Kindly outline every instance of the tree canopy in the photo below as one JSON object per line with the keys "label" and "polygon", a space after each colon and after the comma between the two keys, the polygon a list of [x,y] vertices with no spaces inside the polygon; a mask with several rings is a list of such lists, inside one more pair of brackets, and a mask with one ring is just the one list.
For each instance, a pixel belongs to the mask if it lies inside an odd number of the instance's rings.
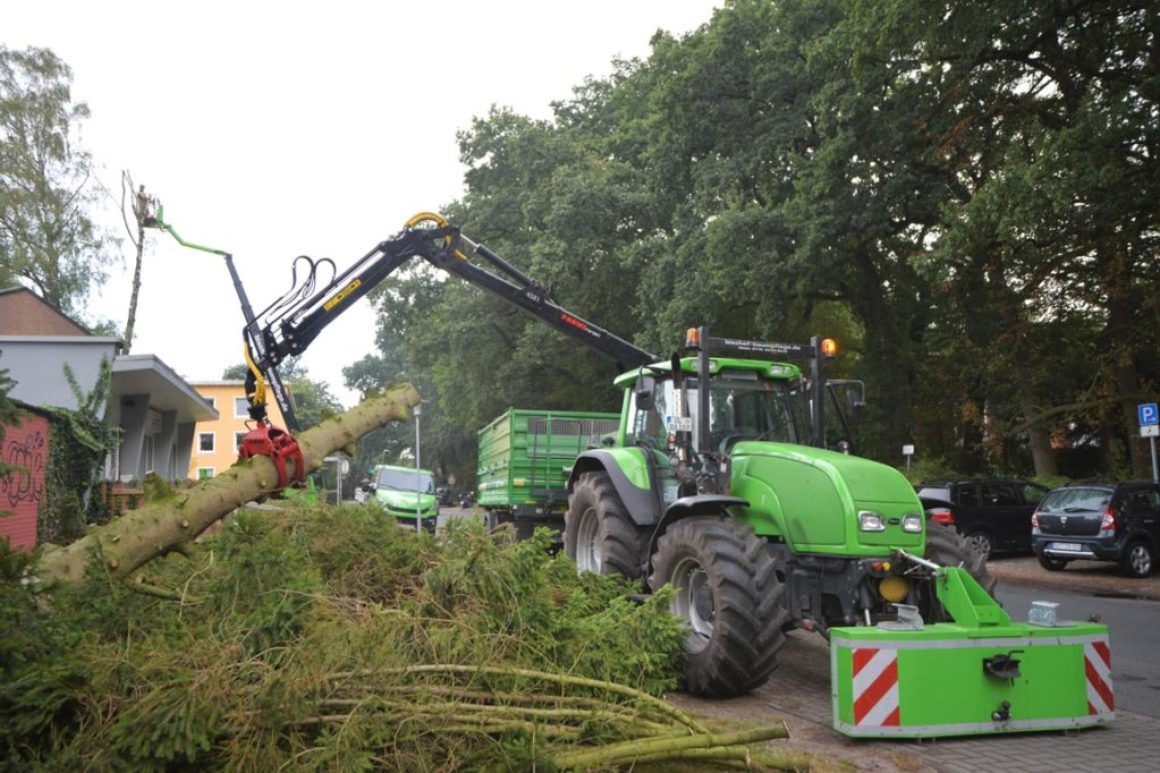
{"label": "tree canopy", "polygon": [[[698,29],[680,39],[658,32],[648,59],[617,62],[610,77],[587,80],[554,106],[553,120],[534,120],[496,106],[459,135],[466,191],[446,212],[465,232],[548,286],[562,305],[655,352],[672,352],[686,327],[705,323],[721,335],[795,342],[821,332],[843,341],[839,374],[868,382],[871,409],[861,438],[865,453],[897,464],[902,444],[916,443],[920,457],[958,472],[1008,471],[1046,475],[1146,474],[1146,450],[1134,432],[1134,406],[1160,384],[1159,206],[1160,58],[1156,7],[1148,2],[937,4],[900,0],[868,4],[826,0],[733,0]],[[428,270],[392,278],[375,293],[381,336],[407,372],[429,377],[441,418],[449,426],[477,429],[509,406],[608,409],[617,405],[609,364],[477,289]],[[465,433],[426,445],[424,454],[472,455],[474,436]]]}
{"label": "tree canopy", "polygon": [[66,313],[76,313],[90,290],[105,280],[104,268],[110,263],[104,234],[87,215],[95,193],[91,178],[91,158],[77,143],[78,126],[90,114],[86,105],[71,98],[71,70],[47,49],[30,48],[19,52],[0,45],[0,286],[17,280],[31,286],[49,303]]}

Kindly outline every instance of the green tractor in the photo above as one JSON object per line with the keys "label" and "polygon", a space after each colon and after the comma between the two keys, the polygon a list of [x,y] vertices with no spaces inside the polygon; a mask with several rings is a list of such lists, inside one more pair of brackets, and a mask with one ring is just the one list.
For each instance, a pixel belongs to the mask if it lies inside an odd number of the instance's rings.
{"label": "green tractor", "polygon": [[[828,635],[831,628],[897,620],[899,604],[917,608],[925,621],[949,620],[934,589],[935,570],[900,557],[915,554],[942,566],[964,567],[988,593],[994,587],[983,560],[955,532],[926,520],[915,491],[903,475],[891,467],[850,454],[846,439],[826,448],[825,403],[835,406],[845,428],[861,404],[851,382],[827,382],[823,369],[830,342],[817,338],[803,346],[710,338],[705,329],[691,330],[684,355],[626,372],[614,382],[625,389],[616,444],[580,454],[570,473],[564,549],[581,570],[640,579],[653,591],[668,583],[676,589],[671,609],[688,625],[686,688],[695,695],[740,695],[767,681],[787,631],[798,627]],[[802,354],[810,360],[811,372],[807,380],[799,367],[781,360]],[[851,417],[842,416],[840,387],[846,388]]]}
{"label": "green tractor", "polygon": [[[559,305],[546,287],[436,213],[421,212],[320,288],[319,269],[334,270],[332,261],[298,257],[291,291],[255,314],[227,252],[184,242],[163,219],[160,206],[147,224],[166,230],[185,246],[224,256],[242,306],[249,414],[258,423],[245,442],[288,471],[287,460],[300,459],[293,406],[277,372],[284,358],[302,353],[324,328],[396,270],[417,258],[473,284],[616,362],[624,395],[617,430],[574,458],[568,477],[563,546],[580,571],[623,575],[653,590],[673,585],[672,611],[688,625],[686,687],[693,695],[741,695],[768,680],[787,630],[815,630],[830,640],[834,728],[854,737],[920,737],[1075,728],[1111,722],[1114,718],[1107,626],[1057,621],[1051,604],[1038,602],[1028,623],[1013,622],[994,599],[984,559],[952,530],[927,520],[915,492],[898,470],[851,454],[847,435],[860,400],[849,400],[845,412],[838,391],[857,398],[856,383],[828,380],[823,370],[833,347],[817,336],[804,346],[709,337],[707,329],[691,330],[685,350],[666,361]],[[517,477],[508,453],[505,487],[553,488],[558,479]],[[290,433],[268,423],[267,396],[277,401]],[[548,464],[566,465],[549,442]],[[800,356],[809,361],[809,374],[788,361]],[[839,431],[828,434],[827,416],[838,419]],[[539,506],[538,515],[555,516],[552,507]],[[412,499],[425,520],[427,503]],[[295,483],[281,472],[279,489]]]}

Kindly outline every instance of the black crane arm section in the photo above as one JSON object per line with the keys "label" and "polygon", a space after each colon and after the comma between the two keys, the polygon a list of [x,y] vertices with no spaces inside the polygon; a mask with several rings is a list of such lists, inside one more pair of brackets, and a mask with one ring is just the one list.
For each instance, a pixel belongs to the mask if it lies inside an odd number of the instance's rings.
{"label": "black crane arm section", "polygon": [[[292,402],[280,383],[276,368],[287,356],[301,354],[331,322],[405,263],[416,257],[488,291],[612,359],[622,371],[656,362],[656,356],[556,304],[546,286],[531,278],[486,247],[471,240],[439,214],[420,213],[408,220],[403,230],[378,244],[342,274],[336,274],[322,290],[314,291],[319,269],[333,262],[298,258],[310,264],[307,273],[300,279],[296,268],[292,289],[260,313],[244,328],[249,370],[246,388],[252,418],[265,421],[265,389],[268,382],[290,431],[297,430]],[[478,257],[495,269],[496,274],[471,261]]]}

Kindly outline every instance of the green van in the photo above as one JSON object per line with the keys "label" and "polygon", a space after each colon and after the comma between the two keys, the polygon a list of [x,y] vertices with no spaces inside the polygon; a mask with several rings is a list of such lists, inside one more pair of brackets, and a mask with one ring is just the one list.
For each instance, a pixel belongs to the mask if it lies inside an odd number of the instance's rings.
{"label": "green van", "polygon": [[414,527],[416,518],[420,516],[424,530],[435,531],[439,511],[433,474],[430,470],[388,465],[376,465],[372,470],[370,486],[374,499],[402,524]]}

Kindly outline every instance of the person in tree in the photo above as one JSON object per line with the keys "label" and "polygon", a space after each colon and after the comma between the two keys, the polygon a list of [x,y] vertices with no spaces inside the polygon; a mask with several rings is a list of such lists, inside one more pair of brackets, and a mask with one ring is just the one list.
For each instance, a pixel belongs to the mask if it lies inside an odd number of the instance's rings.
{"label": "person in tree", "polygon": [[146,192],[143,184],[141,184],[136,195],[135,213],[140,223],[145,226],[149,226],[155,224],[155,220],[152,214],[152,201]]}

